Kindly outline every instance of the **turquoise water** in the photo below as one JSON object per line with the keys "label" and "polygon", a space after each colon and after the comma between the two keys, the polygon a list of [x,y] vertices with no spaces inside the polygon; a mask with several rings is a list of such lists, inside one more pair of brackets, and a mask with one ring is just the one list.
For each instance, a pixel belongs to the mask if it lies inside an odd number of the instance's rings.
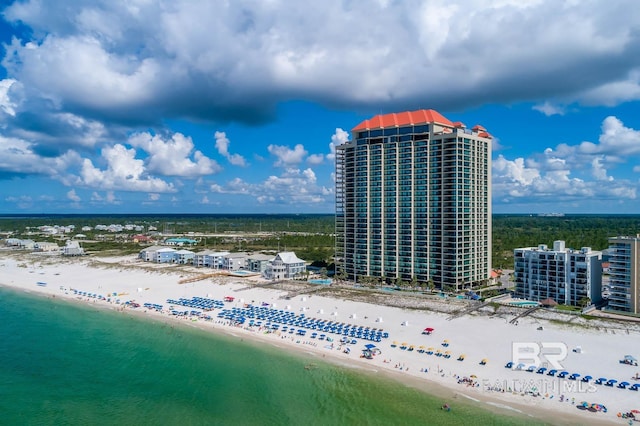
{"label": "turquoise water", "polygon": [[308,280],[309,283],[316,284],[328,285],[332,283],[332,280],[330,279],[312,279]]}
{"label": "turquoise water", "polygon": [[[455,400],[451,413],[439,410],[443,400],[387,379],[323,363],[315,358],[291,355],[282,350],[169,322],[154,321],[66,301],[22,294],[0,288],[0,411],[2,424],[38,425],[312,425],[355,425],[468,424],[471,418],[474,424],[534,424],[529,421],[495,415],[480,409],[474,403]],[[318,368],[304,369],[312,361]]]}
{"label": "turquoise water", "polygon": [[522,307],[534,307],[539,306],[539,303],[538,302],[528,301],[516,301],[508,303],[511,305]]}

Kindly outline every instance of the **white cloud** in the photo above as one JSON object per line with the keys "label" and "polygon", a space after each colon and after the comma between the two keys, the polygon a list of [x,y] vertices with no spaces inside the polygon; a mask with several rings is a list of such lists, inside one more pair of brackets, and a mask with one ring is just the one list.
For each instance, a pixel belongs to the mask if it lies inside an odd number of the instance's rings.
{"label": "white cloud", "polygon": [[330,153],[326,157],[331,161],[335,160],[335,155],[336,147],[348,141],[350,136],[348,132],[340,128],[336,128],[335,133],[332,135],[330,145]]}
{"label": "white cloud", "polygon": [[27,88],[29,99],[47,99],[54,108],[67,108],[117,120],[152,121],[164,116],[247,121],[271,119],[277,103],[294,98],[355,109],[363,106],[373,108],[418,107],[426,100],[442,109],[458,109],[486,103],[528,101],[537,102],[542,113],[557,113],[557,99],[566,106],[576,101],[606,106],[640,98],[640,66],[635,59],[637,53],[635,0],[620,0],[613,6],[605,2],[558,2],[554,0],[453,1],[353,2],[330,0],[309,5],[303,2],[257,2],[246,0],[222,3],[191,0],[164,2],[87,2],[61,0],[16,2],[4,10],[5,19],[31,28],[8,46],[4,64],[10,76]]}
{"label": "white cloud", "polygon": [[160,198],[160,194],[155,193],[152,193],[148,194],[148,200],[151,201],[158,201]]}
{"label": "white cloud", "polygon": [[233,179],[225,184],[214,183],[210,187],[210,192],[220,194],[230,194],[251,196],[261,204],[270,203],[275,203],[279,205],[297,206],[305,204],[321,204],[326,205],[332,201],[333,189],[322,186],[318,186],[316,173],[310,168],[302,170],[295,168],[288,168],[279,176],[271,175],[263,183],[253,184],[238,178]]}
{"label": "white cloud", "polygon": [[173,184],[164,181],[158,178],[147,176],[143,160],[135,158],[136,153],[134,149],[128,149],[119,143],[114,146],[102,148],[102,156],[107,164],[107,168],[102,170],[94,166],[90,159],[84,159],[79,176],[74,179],[78,185],[106,190],[119,190],[139,192],[153,192],[162,193],[175,191]]}
{"label": "white cloud", "polygon": [[81,159],[77,152],[69,150],[60,155],[51,157],[43,157],[35,152],[33,144],[25,140],[14,138],[7,138],[0,135],[0,173],[20,175],[27,174],[34,174],[47,176],[56,179],[65,174],[66,170],[80,163]]}
{"label": "white cloud", "polygon": [[545,103],[534,105],[533,109],[541,112],[547,116],[558,115],[565,115],[565,107],[558,105],[553,104],[548,101],[543,102]]}
{"label": "white cloud", "polygon": [[292,149],[286,146],[271,145],[267,148],[270,154],[276,157],[277,159],[273,166],[280,167],[288,167],[296,165],[302,162],[304,158],[308,153],[304,148],[303,144],[298,144]]}
{"label": "white cloud", "polygon": [[611,176],[607,176],[607,170],[602,166],[601,162],[601,158],[594,158],[592,162],[592,170],[593,175],[597,180],[602,181],[611,181],[615,179]]}
{"label": "white cloud", "polygon": [[311,165],[318,165],[323,163],[324,159],[324,155],[322,154],[312,154],[307,157],[307,163]]}
{"label": "white cloud", "polygon": [[82,200],[81,199],[76,193],[75,189],[72,189],[66,193],[68,199],[74,202],[78,202]]}
{"label": "white cloud", "polygon": [[[534,153],[528,158],[507,159],[504,155],[499,155],[493,162],[493,170],[492,183],[494,196],[502,202],[517,199],[528,199],[533,201],[552,200],[557,203],[568,200],[577,200],[581,201],[596,198],[600,200],[620,199],[631,200],[635,199],[639,186],[639,182],[632,182],[622,176],[617,178],[612,175],[616,167],[621,168],[631,161],[637,160],[640,155],[640,131],[625,127],[621,121],[615,117],[607,117],[602,123],[602,130],[598,144],[586,141],[576,145],[560,144],[553,149],[549,147],[541,153]],[[633,170],[639,171],[637,165]]]}
{"label": "white cloud", "polygon": [[230,142],[226,136],[225,132],[216,131],[214,135],[216,141],[215,145],[217,150],[219,154],[223,156],[233,165],[244,167],[247,165],[245,158],[238,154],[230,154],[228,150]]}
{"label": "white cloud", "polygon": [[13,79],[4,79],[0,81],[0,110],[7,114],[14,117],[16,113],[15,110],[16,104],[10,99],[9,92],[10,88],[17,82]]}
{"label": "white cloud", "polygon": [[[212,174],[221,171],[220,166],[213,160],[207,157],[199,150],[194,151],[194,145],[192,139],[180,133],[173,134],[170,139],[165,140],[160,135],[152,135],[147,132],[133,134],[128,140],[129,144],[134,147],[143,149],[149,156],[146,162],[148,171],[154,173],[165,176],[173,176],[192,177]],[[192,155],[193,160],[189,159]]]}

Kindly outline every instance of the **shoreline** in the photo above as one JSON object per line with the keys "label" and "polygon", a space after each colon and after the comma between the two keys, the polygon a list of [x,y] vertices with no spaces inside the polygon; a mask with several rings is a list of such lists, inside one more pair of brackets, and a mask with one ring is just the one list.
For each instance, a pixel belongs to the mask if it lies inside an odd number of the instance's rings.
{"label": "shoreline", "polygon": [[[449,402],[459,399],[475,403],[484,409],[502,416],[519,417],[555,424],[626,424],[616,417],[616,401],[623,410],[640,409],[640,395],[630,390],[597,388],[590,394],[566,391],[566,402],[560,402],[557,395],[542,394],[536,397],[522,393],[488,391],[485,386],[503,382],[544,378],[532,373],[504,369],[503,362],[510,355],[509,330],[537,329],[542,320],[524,318],[518,328],[499,319],[491,319],[484,316],[467,316],[447,322],[446,315],[429,312],[420,312],[334,299],[314,295],[297,297],[291,300],[280,300],[283,291],[258,287],[247,289],[247,281],[235,278],[220,278],[188,284],[178,284],[181,272],[122,271],[107,262],[104,268],[88,267],[85,262],[53,262],[31,267],[19,266],[24,263],[0,253],[0,270],[8,272],[0,285],[33,294],[56,297],[171,324],[179,324],[254,342],[268,343],[282,350],[315,357],[329,363],[375,375],[381,375]],[[85,291],[101,291],[108,290],[142,304],[148,302],[166,305],[166,299],[197,296],[222,299],[226,294],[236,296],[236,302],[224,305],[240,307],[246,302],[267,303],[278,309],[325,319],[336,317],[347,322],[369,326],[384,326],[391,336],[376,344],[383,352],[370,360],[357,357],[359,349],[365,341],[353,346],[351,354],[344,354],[335,338],[333,348],[325,348],[326,342],[274,332],[247,326],[237,327],[216,318],[217,310],[212,311],[213,321],[173,316],[165,308],[163,313],[152,309],[124,307],[113,302],[75,296],[70,289],[79,287]],[[567,338],[577,336],[581,341],[591,336],[605,339],[613,347],[621,346],[621,334],[601,333],[544,323],[545,334]],[[407,341],[412,344],[429,344],[437,347],[443,338],[451,339],[453,358],[445,359],[391,346],[394,341]],[[612,407],[607,412],[592,413],[575,409],[582,398]],[[470,387],[457,381],[476,374],[478,387]],[[434,335],[424,336],[420,332],[425,325],[436,325]],[[489,356],[489,364],[481,367],[476,364],[480,356]],[[582,344],[588,352],[578,365],[583,364],[592,349],[589,344]],[[467,353],[464,361],[456,361],[459,352]],[[85,280],[88,269],[92,278],[90,283]],[[631,340],[637,337],[638,331],[632,330]],[[626,371],[630,375],[637,370],[630,367]],[[505,347],[500,351],[494,350],[501,345]],[[46,280],[46,286],[36,285]],[[634,345],[626,345],[628,352]],[[598,367],[591,362],[590,368]]]}

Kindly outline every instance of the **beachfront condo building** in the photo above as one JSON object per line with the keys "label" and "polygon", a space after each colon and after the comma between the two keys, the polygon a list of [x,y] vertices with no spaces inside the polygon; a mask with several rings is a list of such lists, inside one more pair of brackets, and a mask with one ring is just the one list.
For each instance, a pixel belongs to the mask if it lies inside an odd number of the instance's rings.
{"label": "beachfront condo building", "polygon": [[452,122],[433,109],[378,115],[362,122],[352,129],[352,139],[336,147],[336,266],[338,274],[357,282],[371,279],[393,283],[432,283],[441,289],[461,289],[485,283],[491,278],[491,137],[483,127],[477,126],[470,129],[460,122]]}
{"label": "beachfront condo building", "polygon": [[610,292],[607,309],[611,310],[636,314],[640,314],[640,234],[635,237],[626,237],[622,236],[609,238],[609,269],[610,279],[609,284]]}
{"label": "beachfront condo building", "polygon": [[537,247],[519,248],[514,250],[514,258],[515,296],[521,298],[534,301],[545,301],[550,298],[556,303],[574,306],[584,306],[602,303],[602,252],[592,250],[588,247],[584,247],[579,250],[567,249],[563,240],[553,242],[553,249],[549,249],[546,245],[542,244]]}

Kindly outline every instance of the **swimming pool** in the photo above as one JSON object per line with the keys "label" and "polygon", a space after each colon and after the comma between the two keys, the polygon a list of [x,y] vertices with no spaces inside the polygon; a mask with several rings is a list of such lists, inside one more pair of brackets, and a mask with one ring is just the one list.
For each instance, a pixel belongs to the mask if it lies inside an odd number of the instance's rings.
{"label": "swimming pool", "polygon": [[538,302],[530,301],[512,301],[508,303],[510,304],[509,305],[521,307],[535,307],[539,306],[539,303]]}
{"label": "swimming pool", "polygon": [[314,284],[330,285],[332,282],[332,280],[330,279],[312,279],[308,280],[309,283]]}
{"label": "swimming pool", "polygon": [[235,271],[231,271],[230,273],[231,275],[242,276],[254,275],[257,273],[245,270],[237,270]]}

